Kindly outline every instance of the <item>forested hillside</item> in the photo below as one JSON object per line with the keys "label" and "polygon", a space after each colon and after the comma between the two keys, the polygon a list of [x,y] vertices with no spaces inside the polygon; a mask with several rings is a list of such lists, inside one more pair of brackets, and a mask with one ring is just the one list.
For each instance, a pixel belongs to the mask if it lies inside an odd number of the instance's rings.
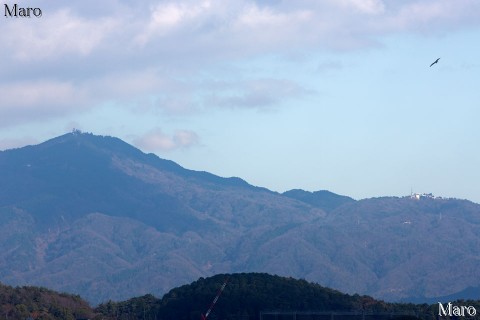
{"label": "forested hillside", "polygon": [[312,283],[302,280],[261,273],[242,273],[228,275],[222,274],[207,278],[202,278],[190,284],[173,289],[161,299],[157,299],[151,295],[140,297],[117,303],[109,302],[100,305],[95,311],[112,319],[129,319],[186,320],[200,320],[209,308],[223,283],[227,284],[208,319],[219,319],[236,320],[241,319],[250,320],[259,319],[261,311],[318,311],[341,312],[353,312],[373,314],[386,314],[400,316],[410,316],[433,317],[435,306],[407,304],[394,304],[376,300],[368,296],[350,295]]}
{"label": "forested hillside", "polygon": [[[56,320],[84,319],[125,320],[135,319],[152,320],[200,320],[206,313],[225,282],[225,287],[207,320],[258,320],[263,313],[263,320],[292,320],[291,315],[275,316],[268,316],[268,312],[298,312],[302,320],[317,320],[325,318],[309,315],[305,312],[324,313],[323,317],[336,314],[335,319],[354,320],[367,319],[371,320],[414,319],[434,320],[438,314],[438,304],[387,303],[368,296],[350,295],[303,280],[261,273],[241,273],[237,274],[221,274],[206,278],[201,278],[189,284],[172,289],[160,299],[150,294],[120,302],[108,301],[93,308],[78,296],[55,292],[46,288],[32,287],[13,287],[0,285],[0,319],[41,319]],[[462,301],[452,303],[462,305],[471,305],[480,311],[480,301]],[[345,318],[339,317],[343,313]]]}
{"label": "forested hillside", "polygon": [[72,319],[91,318],[94,316],[93,311],[89,304],[83,300],[77,295],[73,295],[60,293],[44,288],[27,286],[21,287],[13,287],[0,284],[0,319],[26,319],[30,318],[35,319],[63,319],[68,320]]}

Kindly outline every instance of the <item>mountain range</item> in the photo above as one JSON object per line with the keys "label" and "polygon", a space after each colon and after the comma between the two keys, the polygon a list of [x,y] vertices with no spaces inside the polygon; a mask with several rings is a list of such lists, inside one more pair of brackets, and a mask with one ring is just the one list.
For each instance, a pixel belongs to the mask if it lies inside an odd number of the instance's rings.
{"label": "mountain range", "polygon": [[433,198],[387,197],[357,200],[325,191],[310,192],[293,189],[282,194],[251,185],[239,178],[224,178],[205,172],[186,169],[175,163],[141,151],[119,139],[74,131],[39,144],[0,152],[0,281],[12,285],[37,285],[81,295],[91,302],[97,303],[111,299],[118,300],[149,293],[159,296],[176,286],[219,273],[244,272],[263,272],[306,279],[344,292],[364,294],[391,301],[432,299],[436,297],[478,292],[480,285],[480,205],[466,200]]}

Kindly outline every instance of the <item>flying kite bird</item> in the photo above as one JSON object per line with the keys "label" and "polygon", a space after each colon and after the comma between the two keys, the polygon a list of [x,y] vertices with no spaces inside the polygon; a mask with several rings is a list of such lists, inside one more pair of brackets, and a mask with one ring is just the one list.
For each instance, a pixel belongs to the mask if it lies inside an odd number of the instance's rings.
{"label": "flying kite bird", "polygon": [[434,64],[439,63],[437,62],[441,59],[439,58],[437,58],[430,66],[431,68]]}

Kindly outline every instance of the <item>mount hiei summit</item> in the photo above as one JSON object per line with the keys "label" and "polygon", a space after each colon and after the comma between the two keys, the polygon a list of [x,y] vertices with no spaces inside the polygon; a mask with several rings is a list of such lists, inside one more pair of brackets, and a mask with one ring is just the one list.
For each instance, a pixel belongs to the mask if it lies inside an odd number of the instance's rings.
{"label": "mount hiei summit", "polygon": [[350,294],[363,294],[390,301],[425,301],[442,297],[479,299],[480,289],[480,205],[466,200],[423,197],[387,197],[357,200],[326,191],[310,192],[293,189],[282,194],[251,185],[239,178],[224,178],[205,172],[188,170],[175,163],[141,151],[117,138],[93,135],[76,131],[52,139],[40,144],[0,152],[0,282],[10,285],[35,285],[80,295],[91,302],[97,303],[109,300],[121,300],[149,293],[160,296],[177,286],[220,273],[261,272],[303,279]]}

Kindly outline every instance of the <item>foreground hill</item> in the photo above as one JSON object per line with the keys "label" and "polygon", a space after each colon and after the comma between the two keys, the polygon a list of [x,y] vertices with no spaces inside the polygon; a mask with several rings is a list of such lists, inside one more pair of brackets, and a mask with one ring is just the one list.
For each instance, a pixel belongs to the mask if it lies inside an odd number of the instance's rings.
{"label": "foreground hill", "polygon": [[310,193],[297,189],[281,194],[253,186],[238,178],[223,178],[204,172],[192,171],[151,154],[146,154],[118,139],[74,132],[53,139],[38,145],[0,152],[0,281],[14,285],[37,285],[80,294],[95,304],[109,299],[118,300],[149,293],[160,296],[173,287],[219,273],[244,272],[266,272],[306,279],[352,294],[357,293],[392,300],[424,299],[476,292],[480,284],[480,205],[465,200],[449,199],[419,199],[387,197],[357,201],[325,191]]}
{"label": "foreground hill", "polygon": [[294,311],[299,312],[306,311],[346,313],[353,312],[377,315],[377,319],[408,318],[412,319],[418,317],[434,319],[435,306],[385,303],[367,296],[349,295],[306,281],[260,273],[243,273],[239,274],[216,275],[205,279],[201,278],[193,283],[173,289],[160,300],[151,295],[135,298],[119,303],[109,302],[101,305],[96,308],[97,313],[110,318],[126,319],[135,318],[166,320],[172,319],[183,320],[199,320],[207,311],[222,285],[226,282],[226,286],[209,315],[209,319],[247,319],[251,320],[259,319],[260,313],[264,313],[264,319],[275,319],[279,316],[269,316],[264,312],[278,311],[283,312]]}
{"label": "foreground hill", "polygon": [[[239,274],[222,274],[200,279],[189,284],[172,289],[160,299],[150,294],[119,302],[110,301],[93,308],[78,296],[69,295],[38,287],[11,287],[0,284],[0,313],[2,318],[18,320],[23,319],[111,319],[200,320],[223,284],[227,284],[207,318],[233,320],[237,319],[256,320],[262,315],[263,319],[272,320],[279,318],[292,319],[292,316],[271,314],[271,312],[325,312],[324,318],[330,319],[332,312],[336,314],[335,319],[346,313],[355,313],[356,317],[348,316],[349,320],[360,320],[363,314],[366,319],[411,319],[420,318],[433,320],[438,312],[438,305],[391,304],[376,300],[367,296],[349,295],[306,281],[260,273],[243,273]],[[468,304],[476,307],[480,306],[478,301],[469,301]],[[304,315],[302,319],[319,319],[318,314],[315,318]]]}
{"label": "foreground hill", "polygon": [[87,302],[83,300],[78,296],[60,293],[45,288],[33,287],[20,287],[14,288],[0,283],[0,317],[3,319],[15,319],[13,320],[27,319],[85,319],[94,317],[94,312]]}

